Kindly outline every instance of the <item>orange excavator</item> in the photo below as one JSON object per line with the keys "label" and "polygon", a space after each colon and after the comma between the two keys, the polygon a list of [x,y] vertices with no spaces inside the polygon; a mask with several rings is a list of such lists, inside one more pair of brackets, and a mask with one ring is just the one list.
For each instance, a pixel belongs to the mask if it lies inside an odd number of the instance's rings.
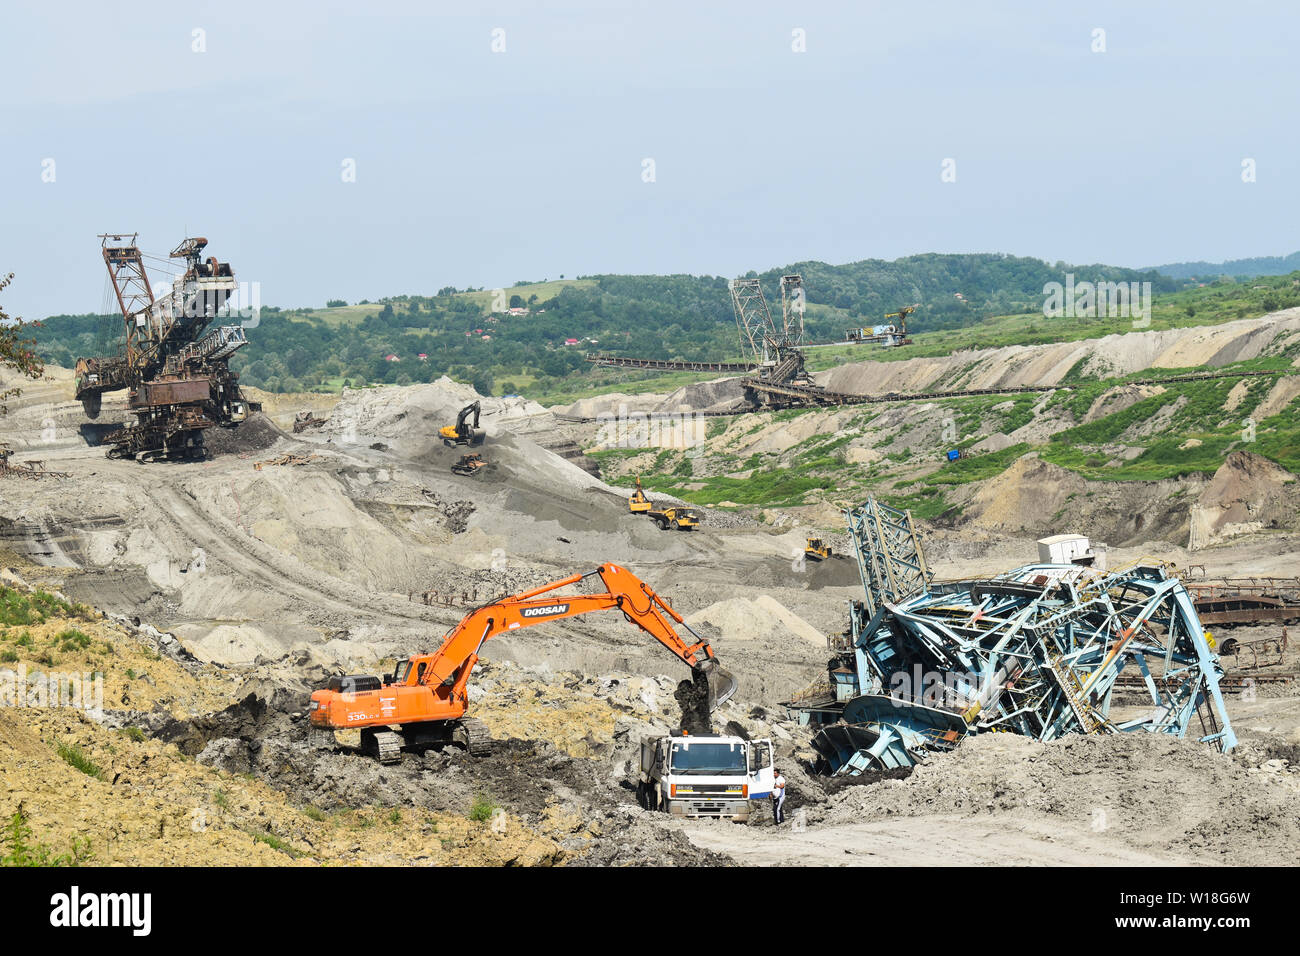
{"label": "orange excavator", "polygon": [[[498,634],[541,623],[614,608],[692,668],[697,687],[707,684],[709,710],[733,696],[736,688],[735,678],[719,666],[707,640],[696,634],[662,597],[628,570],[609,562],[588,573],[580,573],[526,592],[498,600],[475,609],[447,634],[436,652],[409,656],[386,680],[371,676],[332,677],[327,688],[312,693],[309,716],[312,727],[330,731],[360,728],[362,751],[386,763],[399,762],[401,749],[455,743],[475,755],[487,752],[491,743],[486,726],[466,716],[468,683],[484,643]],[[602,580],[605,592],[558,595],[553,593],[597,575]],[[671,622],[678,624],[695,638],[694,644],[681,639]]]}

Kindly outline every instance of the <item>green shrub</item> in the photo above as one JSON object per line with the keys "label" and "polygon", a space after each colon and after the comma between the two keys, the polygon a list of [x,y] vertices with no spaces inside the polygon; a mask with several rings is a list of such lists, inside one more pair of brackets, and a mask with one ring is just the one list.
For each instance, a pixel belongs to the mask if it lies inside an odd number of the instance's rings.
{"label": "green shrub", "polygon": [[91,643],[91,637],[76,629],[69,629],[61,632],[55,638],[64,652],[87,649]]}
{"label": "green shrub", "polygon": [[69,744],[59,741],[56,745],[56,750],[59,756],[68,764],[86,775],[102,780],[104,776],[103,770],[90,759],[80,747],[75,744]]}
{"label": "green shrub", "polygon": [[3,835],[4,852],[0,856],[0,866],[32,867],[77,866],[93,858],[89,842],[74,837],[71,853],[55,855],[51,849],[35,840],[28,824],[28,819],[21,806],[11,817]]}
{"label": "green shrub", "polygon": [[468,815],[470,820],[477,822],[484,822],[491,819],[494,812],[499,807],[486,797],[481,795],[475,799]]}

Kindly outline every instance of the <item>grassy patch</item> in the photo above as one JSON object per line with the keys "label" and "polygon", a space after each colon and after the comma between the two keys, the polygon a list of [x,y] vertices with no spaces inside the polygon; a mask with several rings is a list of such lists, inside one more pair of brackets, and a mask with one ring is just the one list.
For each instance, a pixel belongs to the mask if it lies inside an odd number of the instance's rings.
{"label": "grassy patch", "polygon": [[303,854],[287,842],[272,832],[260,832],[251,834],[255,840],[264,844],[295,859],[300,858]]}
{"label": "grassy patch", "polygon": [[62,651],[68,652],[88,649],[91,643],[91,638],[80,630],[74,629],[68,629],[59,633],[55,639]]}
{"label": "grassy patch", "polygon": [[74,605],[42,590],[27,592],[0,586],[0,625],[8,626],[41,624],[52,615],[71,617],[87,616],[88,610],[84,606]]}
{"label": "grassy patch", "polygon": [[688,489],[676,483],[681,476],[649,476],[645,483],[647,488],[674,496],[695,504],[714,505],[724,501],[753,505],[776,506],[800,504],[807,493],[832,489],[836,483],[833,477],[800,474],[791,469],[771,467],[756,471],[749,478],[739,479],[720,476],[697,479],[702,488]]}
{"label": "grassy patch", "polygon": [[490,820],[498,806],[485,796],[480,795],[475,800],[469,811],[468,816],[471,821],[480,822],[484,822]]}
{"label": "grassy patch", "polygon": [[1022,442],[999,451],[959,459],[928,475],[899,483],[899,488],[919,484],[930,486],[959,485],[986,479],[1001,473],[1013,462],[1030,450],[1030,445]]}
{"label": "grassy patch", "polygon": [[97,779],[104,780],[104,771],[88,757],[76,744],[70,744],[59,741],[56,745],[56,751],[61,759],[80,772]]}

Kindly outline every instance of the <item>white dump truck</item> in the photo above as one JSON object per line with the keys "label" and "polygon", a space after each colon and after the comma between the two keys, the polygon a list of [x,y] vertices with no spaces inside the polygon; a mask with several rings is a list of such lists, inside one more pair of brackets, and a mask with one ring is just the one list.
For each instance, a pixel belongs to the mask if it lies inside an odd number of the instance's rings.
{"label": "white dump truck", "polygon": [[747,740],[736,736],[711,735],[703,736],[674,732],[671,736],[643,738],[641,746],[641,757],[637,788],[638,803],[646,809],[665,811],[677,816],[693,818],[719,818],[745,823],[748,819],[752,801],[768,798],[774,785],[773,748],[770,739]]}

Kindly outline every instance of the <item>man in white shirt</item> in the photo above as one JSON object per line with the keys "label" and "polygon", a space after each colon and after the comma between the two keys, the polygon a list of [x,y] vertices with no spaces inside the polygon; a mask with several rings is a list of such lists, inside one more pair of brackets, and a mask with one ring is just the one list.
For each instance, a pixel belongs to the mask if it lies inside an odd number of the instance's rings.
{"label": "man in white shirt", "polygon": [[779,770],[774,770],[775,777],[771,796],[773,803],[774,821],[777,826],[784,822],[784,812],[783,808],[786,795],[786,780]]}

